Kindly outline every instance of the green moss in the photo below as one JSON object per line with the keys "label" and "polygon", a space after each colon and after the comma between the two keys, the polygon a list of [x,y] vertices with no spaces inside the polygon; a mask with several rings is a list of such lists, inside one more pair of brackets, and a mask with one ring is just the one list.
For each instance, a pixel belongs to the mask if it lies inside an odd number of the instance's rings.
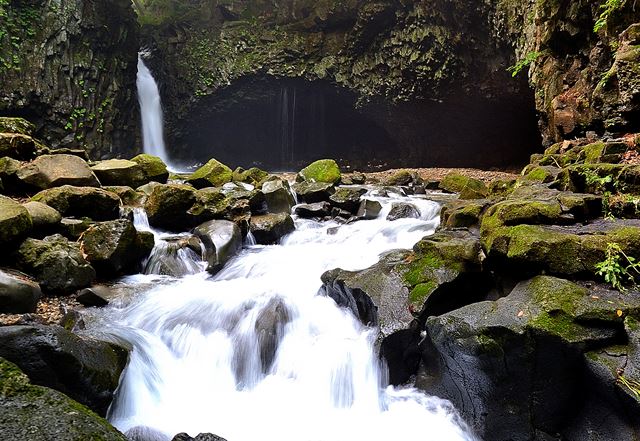
{"label": "green moss", "polygon": [[544,310],[551,313],[557,311],[563,311],[571,315],[575,315],[576,309],[580,300],[581,300],[588,294],[588,290],[567,280],[544,276],[532,279],[529,285],[529,289],[533,292],[533,297],[536,303]]}
{"label": "green moss", "polygon": [[456,173],[450,173],[442,179],[439,186],[442,189],[450,192],[459,193],[461,199],[479,199],[487,197],[489,192],[487,187],[482,181]]}
{"label": "green moss", "polygon": [[166,164],[162,160],[161,158],[147,154],[141,154],[131,159],[131,161],[135,162],[140,165],[145,175],[149,180],[164,183],[167,181],[168,176],[168,172]]}
{"label": "green moss", "polygon": [[413,261],[408,264],[407,270],[403,275],[404,281],[410,286],[414,286],[427,281],[425,280],[431,272],[440,268],[444,265],[444,261],[440,256],[432,254],[424,255]]}
{"label": "green moss", "polygon": [[598,163],[600,162],[605,150],[605,142],[597,142],[588,145],[583,148],[583,152],[584,158],[585,163],[592,164]]}
{"label": "green moss", "polygon": [[577,324],[567,315],[563,313],[553,313],[543,312],[534,318],[528,323],[528,327],[541,332],[545,334],[557,336],[568,342],[580,342],[585,336],[585,329],[581,326]]}
{"label": "green moss", "polygon": [[409,303],[413,306],[414,310],[419,311],[422,307],[429,296],[434,292],[437,287],[437,283],[433,281],[429,281],[427,282],[418,284],[410,291],[409,296]]}
{"label": "green moss", "polygon": [[233,181],[245,183],[258,187],[269,177],[269,173],[260,169],[256,167],[253,167],[247,170],[239,167],[233,173]]}
{"label": "green moss", "polygon": [[543,183],[551,182],[553,180],[553,176],[548,170],[541,166],[537,166],[530,170],[525,176],[525,180],[535,181]]}
{"label": "green moss", "polygon": [[212,186],[220,186],[231,181],[233,173],[231,169],[213,158],[204,165],[189,176],[186,181],[187,182],[193,185],[197,188],[202,188]]}
{"label": "green moss", "polygon": [[341,173],[337,163],[333,160],[325,159],[316,161],[301,170],[299,174],[305,181],[320,182],[324,183],[337,184],[341,178]]}

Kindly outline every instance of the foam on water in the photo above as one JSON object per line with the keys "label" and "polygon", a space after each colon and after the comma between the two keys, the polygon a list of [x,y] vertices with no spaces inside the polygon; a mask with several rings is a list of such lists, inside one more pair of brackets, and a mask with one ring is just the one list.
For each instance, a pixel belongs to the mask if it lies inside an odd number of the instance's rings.
{"label": "foam on water", "polygon": [[[408,388],[394,388],[386,385],[386,372],[373,350],[377,330],[363,326],[351,313],[338,307],[332,299],[317,295],[322,272],[338,267],[354,271],[375,264],[381,252],[410,247],[438,226],[439,205],[419,198],[376,198],[385,206],[377,219],[340,226],[334,223],[296,220],[296,231],[275,246],[248,245],[213,278],[202,272],[142,292],[128,304],[103,308],[89,324],[91,331],[134,347],[108,417],[123,432],[141,426],[152,428],[170,437],[183,430],[193,435],[207,431],[234,441],[379,441],[399,440],[448,441],[474,440],[448,401]],[[418,206],[422,218],[385,221],[392,202],[401,200]],[[153,276],[135,276],[129,283],[139,283]],[[333,235],[327,231],[339,227]]]}

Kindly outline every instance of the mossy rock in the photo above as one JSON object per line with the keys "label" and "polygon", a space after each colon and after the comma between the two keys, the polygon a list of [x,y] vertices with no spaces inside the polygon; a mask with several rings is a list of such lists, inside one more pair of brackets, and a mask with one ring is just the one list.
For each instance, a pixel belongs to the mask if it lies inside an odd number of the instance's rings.
{"label": "mossy rock", "polygon": [[61,235],[53,235],[40,240],[30,238],[25,240],[14,254],[18,268],[35,278],[45,292],[60,295],[68,294],[78,289],[90,286],[97,274],[94,269],[85,258],[78,243],[70,242]]}
{"label": "mossy rock", "polygon": [[249,184],[255,187],[260,187],[269,176],[269,173],[262,170],[256,167],[253,167],[247,170],[240,167],[233,171],[233,175],[232,178],[234,182],[240,182]]}
{"label": "mossy rock", "polygon": [[144,200],[145,196],[144,192],[139,192],[128,186],[103,186],[102,188],[107,191],[117,195],[125,206],[135,206],[140,204]]}
{"label": "mossy rock", "polygon": [[449,231],[445,230],[437,233],[418,242],[414,247],[413,254],[396,268],[403,279],[406,286],[410,289],[409,296],[409,304],[411,311],[417,314],[431,306],[427,301],[430,295],[443,285],[454,283],[460,277],[469,273],[479,273],[481,269],[481,247],[478,238],[464,230]]}
{"label": "mossy rock", "polygon": [[3,435],[7,439],[38,441],[48,441],[54,439],[58,441],[83,441],[89,439],[97,441],[127,441],[126,437],[116,430],[105,420],[84,406],[76,402],[59,392],[44,387],[32,385],[26,375],[20,371],[16,365],[0,358],[0,425]]}
{"label": "mossy rock", "polygon": [[127,186],[136,188],[148,182],[142,167],[137,162],[121,159],[111,159],[98,162],[90,168],[99,179],[102,185],[117,186]]}
{"label": "mossy rock", "polygon": [[510,262],[528,271],[543,270],[552,274],[567,275],[596,274],[596,264],[604,260],[608,243],[618,243],[628,255],[635,258],[640,257],[640,229],[638,224],[634,224],[629,221],[601,221],[585,226],[560,227],[533,225],[519,225],[508,227],[502,226],[482,230],[482,243],[489,257],[498,258],[505,258]]}
{"label": "mossy rock", "polygon": [[489,195],[492,197],[504,197],[510,194],[513,190],[516,184],[516,179],[497,179],[490,182],[488,187]]}
{"label": "mossy rock", "polygon": [[383,185],[388,186],[407,186],[415,182],[420,180],[419,176],[409,170],[398,170],[383,180]]}
{"label": "mossy rock", "polygon": [[15,133],[23,135],[32,136],[35,130],[35,125],[28,121],[22,118],[14,117],[0,117],[0,133]]}
{"label": "mossy rock", "polygon": [[561,169],[557,167],[551,166],[534,166],[528,168],[523,171],[524,176],[520,180],[521,183],[533,182],[538,183],[549,183],[554,182],[561,171]]}
{"label": "mossy rock", "polygon": [[440,189],[453,193],[459,193],[461,199],[482,199],[487,197],[489,192],[487,187],[482,181],[456,173],[450,173],[441,180],[439,185]]}
{"label": "mossy rock", "polygon": [[17,177],[25,184],[38,189],[46,189],[66,185],[70,185],[88,187],[100,187],[100,183],[86,161],[74,155],[61,154],[59,155],[46,155],[40,156],[33,161],[21,167],[17,173]]}
{"label": "mossy rock", "polygon": [[301,180],[306,181],[319,182],[333,184],[338,184],[341,179],[341,175],[340,168],[334,160],[326,159],[322,159],[314,162],[300,171],[298,175]]}
{"label": "mossy rock", "polygon": [[62,218],[61,214],[53,208],[43,203],[34,201],[23,204],[24,208],[28,211],[33,223],[33,227],[36,232],[46,232],[59,225]]}
{"label": "mossy rock", "polygon": [[361,198],[367,191],[366,189],[357,187],[339,187],[329,198],[331,205],[347,211],[354,214],[357,212],[360,205]]}
{"label": "mossy rock", "polygon": [[149,255],[153,246],[153,242],[149,243],[145,240],[140,238],[132,222],[124,219],[102,222],[94,224],[85,231],[80,240],[81,248],[86,258],[96,270],[101,277],[111,277],[124,274],[131,274],[139,272],[142,260]]}
{"label": "mossy rock", "polygon": [[211,159],[204,165],[189,176],[185,181],[188,183],[199,189],[209,187],[219,187],[227,183],[232,181],[233,173],[231,169],[227,166],[214,159]]}
{"label": "mossy rock", "polygon": [[168,184],[156,186],[145,202],[145,208],[151,225],[160,228],[172,230],[185,231],[196,225],[190,225],[187,213],[196,201],[195,189],[191,186],[180,184]]}
{"label": "mossy rock", "polygon": [[311,204],[311,203],[328,202],[331,195],[335,192],[335,188],[333,184],[321,182],[316,182],[304,181],[293,184],[292,189],[296,194],[299,201]]}
{"label": "mossy rock", "polygon": [[131,160],[139,165],[142,169],[147,182],[152,181],[162,183],[166,183],[169,176],[166,164],[159,157],[143,153],[131,159]]}
{"label": "mossy rock", "polygon": [[0,196],[0,244],[5,245],[17,242],[28,234],[31,230],[33,226],[32,218],[29,214],[28,210],[18,203],[9,198],[4,196]]}
{"label": "mossy rock", "polygon": [[20,160],[30,160],[35,158],[39,152],[39,144],[30,136],[14,133],[0,133],[0,156],[5,156]]}
{"label": "mossy rock", "polygon": [[285,236],[295,230],[294,222],[289,214],[282,213],[278,214],[271,214],[255,216],[251,218],[250,225],[250,230],[254,236],[257,243],[266,245],[277,244]]}
{"label": "mossy rock", "polygon": [[451,201],[443,205],[441,212],[441,225],[447,228],[468,228],[479,224],[481,216],[486,207],[490,205],[490,201],[485,199],[478,200],[459,200]]}
{"label": "mossy rock", "polygon": [[97,221],[118,219],[121,201],[117,194],[112,193],[100,188],[84,187],[66,185],[64,186],[45,190],[33,196],[32,200],[43,203],[55,209],[64,216],[87,217]]}

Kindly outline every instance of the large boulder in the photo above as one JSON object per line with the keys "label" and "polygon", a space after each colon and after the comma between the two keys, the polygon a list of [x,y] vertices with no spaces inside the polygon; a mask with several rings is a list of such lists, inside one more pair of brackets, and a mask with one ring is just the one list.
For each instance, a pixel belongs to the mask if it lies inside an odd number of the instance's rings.
{"label": "large boulder", "polygon": [[16,271],[6,270],[0,269],[0,313],[18,314],[35,312],[38,300],[42,297],[40,286],[27,276]]}
{"label": "large boulder", "polygon": [[20,160],[31,160],[37,156],[39,148],[39,144],[30,136],[14,133],[0,133],[0,157],[5,156]]}
{"label": "large boulder", "polygon": [[250,230],[255,238],[257,243],[266,245],[278,243],[282,237],[294,231],[295,228],[293,220],[289,214],[281,213],[279,214],[271,214],[256,216],[252,217],[250,223]]}
{"label": "large boulder", "polygon": [[321,277],[323,285],[319,293],[329,296],[340,306],[347,308],[366,326],[378,326],[382,336],[386,337],[399,330],[407,328],[413,319],[408,303],[409,291],[403,278],[396,267],[408,257],[410,251],[397,251],[388,253],[381,257],[380,262],[366,269],[356,271],[332,270],[325,273]]}
{"label": "large boulder", "polygon": [[0,358],[0,427],[2,427],[2,438],[9,440],[49,441],[77,441],[86,440],[89,435],[91,439],[103,441],[128,441],[125,437],[102,418],[87,408],[60,392],[31,384],[29,378],[14,364]]}
{"label": "large boulder", "polygon": [[15,133],[30,136],[34,134],[36,128],[34,124],[22,118],[16,117],[0,117],[0,133]]}
{"label": "large boulder", "polygon": [[244,183],[249,184],[255,187],[259,187],[269,176],[267,172],[255,167],[246,170],[240,167],[238,167],[233,173],[232,178],[234,182],[240,182]]}
{"label": "large boulder", "polygon": [[208,188],[201,190],[196,190],[191,186],[180,184],[156,185],[145,203],[145,209],[148,215],[150,224],[156,227],[173,231],[186,231],[206,221],[225,218],[231,220],[250,216],[250,208],[247,201],[245,205],[236,200],[235,204],[219,190],[214,188]]}
{"label": "large boulder", "polygon": [[488,256],[493,260],[508,265],[512,268],[529,273],[533,271],[543,271],[558,275],[593,275],[597,270],[596,265],[604,260],[610,243],[618,244],[625,253],[634,258],[640,258],[640,220],[598,220],[585,225],[579,224],[567,226],[541,225],[490,226],[483,219],[482,228],[482,242]]}
{"label": "large boulder", "polygon": [[100,187],[100,183],[86,161],[74,155],[60,154],[58,155],[44,155],[37,158],[33,161],[21,167],[17,173],[17,177],[25,184],[38,189],[46,189],[66,185],[70,185],[86,187]]}
{"label": "large boulder", "polygon": [[193,234],[200,239],[205,249],[204,256],[208,263],[207,271],[213,274],[217,273],[224,265],[227,261],[231,259],[242,247],[243,240],[240,228],[233,222],[225,220],[212,220],[201,225],[194,229]]}
{"label": "large boulder", "polygon": [[90,286],[96,276],[95,270],[83,256],[80,244],[71,242],[60,235],[53,235],[40,240],[29,238],[22,243],[16,252],[16,262],[19,268],[36,279],[44,291],[53,294],[67,294],[81,288]]}
{"label": "large boulder", "polygon": [[322,182],[304,181],[296,183],[292,186],[292,189],[296,194],[298,201],[306,203],[328,202],[331,195],[335,192],[334,184]]}
{"label": "large boulder", "polygon": [[146,177],[142,167],[137,162],[121,159],[111,159],[97,162],[91,169],[99,179],[102,185],[121,186],[127,186],[136,188],[149,182]]}
{"label": "large boulder", "polygon": [[131,159],[131,160],[139,165],[143,172],[146,182],[150,182],[150,181],[162,183],[166,183],[169,176],[166,164],[159,157],[143,153]]}
{"label": "large boulder", "polygon": [[295,207],[294,214],[302,218],[323,218],[330,215],[331,211],[331,205],[327,202],[316,202],[318,203],[306,204],[300,204]]}
{"label": "large boulder", "polygon": [[0,244],[4,245],[18,241],[29,233],[32,228],[32,220],[26,208],[11,199],[4,196],[0,196]]}
{"label": "large boulder", "polygon": [[264,194],[267,206],[268,212],[273,213],[283,213],[290,214],[292,208],[295,204],[295,202],[288,182],[284,180],[272,180],[265,182],[262,186],[262,193]]}
{"label": "large boulder", "polygon": [[409,218],[420,219],[420,212],[418,208],[414,205],[410,203],[402,202],[393,203],[392,207],[386,218],[389,221],[394,221],[400,219]]}
{"label": "large boulder", "polygon": [[64,186],[41,191],[32,198],[33,201],[41,202],[55,209],[64,216],[87,217],[97,221],[110,220],[117,219],[120,215],[119,211],[121,202],[120,198],[115,194],[99,188],[81,187],[66,185]]}
{"label": "large boulder", "polygon": [[454,193],[459,193],[461,199],[479,199],[486,198],[488,194],[488,189],[482,181],[463,175],[456,173],[450,173],[443,178],[439,184],[439,188],[446,191]]}
{"label": "large boulder", "polygon": [[60,213],[55,209],[43,203],[35,201],[31,201],[22,205],[28,212],[31,217],[34,231],[37,235],[41,236],[46,235],[56,228],[60,224],[62,217]]}
{"label": "large boulder", "polygon": [[97,413],[104,416],[111,402],[114,392],[118,385],[120,375],[126,364],[128,355],[126,350],[113,344],[100,341],[81,338],[60,326],[23,325],[21,326],[9,326],[0,328],[0,356],[18,365],[34,383],[60,391],[90,408]]}
{"label": "large boulder", "polygon": [[410,288],[409,297],[409,309],[423,318],[433,315],[437,315],[477,300],[483,296],[484,276],[482,272],[482,266],[484,255],[478,237],[466,230],[456,230],[450,231],[444,230],[423,239],[414,246],[412,255],[398,269],[404,280],[406,286]]}
{"label": "large boulder", "polygon": [[153,234],[146,232],[138,232],[130,220],[121,219],[117,220],[97,223],[88,228],[80,239],[80,246],[86,258],[102,277],[109,277],[124,274],[131,274],[139,272],[142,260],[150,254],[154,244]]}
{"label": "large boulder", "polygon": [[164,236],[154,249],[145,266],[144,271],[147,274],[155,274],[179,277],[200,272],[204,269],[202,265],[203,261],[203,245],[199,238],[193,236],[177,235],[175,236]]}
{"label": "large boulder", "polygon": [[4,194],[14,194],[21,193],[24,189],[24,184],[19,180],[17,175],[18,171],[22,165],[20,161],[7,157],[0,157],[0,179],[4,188],[3,191]]}
{"label": "large boulder", "polygon": [[[538,276],[516,286],[509,295],[498,300],[476,303],[427,319],[426,326],[429,344],[425,345],[424,361],[430,364],[429,374],[421,379],[420,385],[430,393],[448,397],[481,438],[502,441],[541,439],[558,439],[555,434],[564,434],[569,421],[577,414],[585,390],[596,387],[582,376],[584,365],[583,353],[597,348],[626,342],[627,338],[622,327],[625,317],[637,317],[640,313],[640,298],[627,296],[616,291],[601,289],[594,292],[568,281],[547,276]],[[561,439],[602,439],[598,438],[566,438]]]}
{"label": "large boulder", "polygon": [[332,205],[353,214],[357,213],[360,205],[360,199],[367,191],[366,189],[357,187],[340,187],[331,195],[329,199]]}
{"label": "large boulder", "polygon": [[298,175],[299,180],[305,181],[318,182],[333,184],[339,184],[341,177],[341,173],[337,164],[334,160],[326,159],[322,159],[314,162],[300,171]]}
{"label": "large boulder", "polygon": [[231,169],[227,166],[214,159],[212,159],[189,176],[185,181],[197,188],[214,187],[218,187],[231,181],[233,173]]}

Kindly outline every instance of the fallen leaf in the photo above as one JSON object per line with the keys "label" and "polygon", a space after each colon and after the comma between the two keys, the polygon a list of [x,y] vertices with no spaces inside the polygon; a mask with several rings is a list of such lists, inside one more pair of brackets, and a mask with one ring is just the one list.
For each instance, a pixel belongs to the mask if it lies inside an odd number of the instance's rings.
{"label": "fallen leaf", "polygon": [[524,310],[523,312],[522,310],[518,312],[517,317],[523,317],[524,313]]}
{"label": "fallen leaf", "polygon": [[618,309],[616,312],[616,314],[618,317],[622,317],[623,315],[623,311]]}

